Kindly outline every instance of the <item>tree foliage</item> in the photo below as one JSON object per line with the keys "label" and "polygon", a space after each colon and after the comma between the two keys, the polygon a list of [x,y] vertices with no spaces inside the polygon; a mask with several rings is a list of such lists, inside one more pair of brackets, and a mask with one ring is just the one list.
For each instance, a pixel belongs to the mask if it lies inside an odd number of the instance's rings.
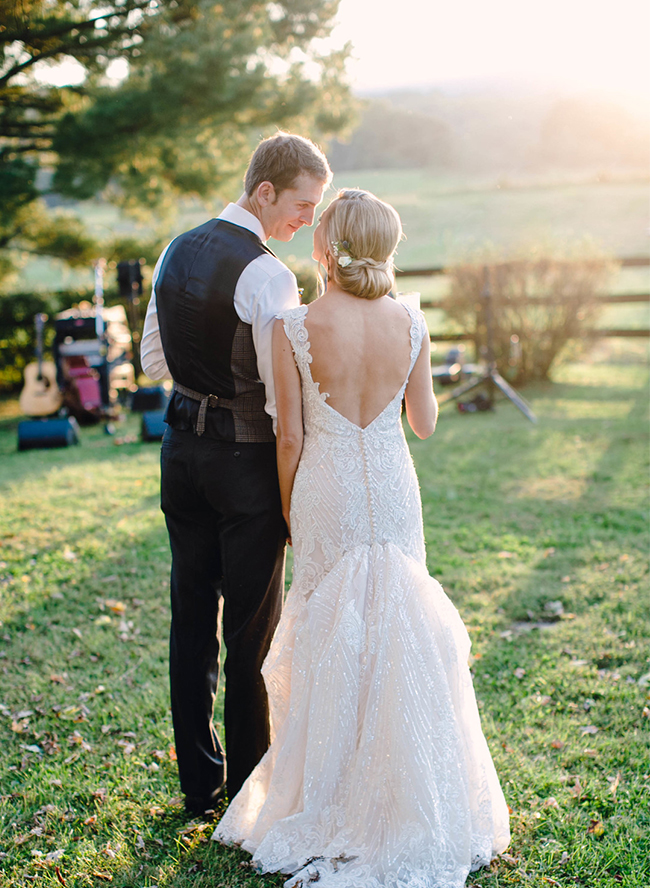
{"label": "tree foliage", "polygon": [[[254,140],[280,126],[320,136],[344,127],[350,115],[350,100],[342,69],[348,49],[321,56],[312,48],[312,40],[329,34],[339,0],[279,0],[271,3],[247,0],[0,0],[0,249],[18,246],[31,250],[35,203],[47,177],[48,189],[73,198],[89,198],[101,191],[115,202],[134,211],[161,212],[173,207],[181,194],[213,195],[241,174]],[[37,251],[46,251],[45,218],[41,218]],[[70,257],[85,255],[88,243],[74,247],[68,238]],[[59,230],[52,247],[57,255],[63,241]],[[63,69],[70,77],[59,81]]]}

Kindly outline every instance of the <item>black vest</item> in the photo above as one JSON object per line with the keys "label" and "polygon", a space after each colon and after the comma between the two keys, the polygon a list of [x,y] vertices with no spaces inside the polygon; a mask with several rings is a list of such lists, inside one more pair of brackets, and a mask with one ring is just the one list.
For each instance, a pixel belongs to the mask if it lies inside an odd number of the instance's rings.
{"label": "black vest", "polygon": [[[233,441],[266,442],[274,440],[271,418],[264,411],[266,397],[263,383],[259,379],[251,326],[241,321],[234,308],[234,295],[239,278],[246,267],[261,255],[271,252],[253,232],[224,220],[214,219],[177,237],[167,250],[155,287],[161,339],[167,365],[174,381],[199,393],[216,395],[229,401],[229,406],[209,408],[207,412],[205,436]],[[174,391],[167,410],[166,422],[176,429],[196,429],[199,402]]]}

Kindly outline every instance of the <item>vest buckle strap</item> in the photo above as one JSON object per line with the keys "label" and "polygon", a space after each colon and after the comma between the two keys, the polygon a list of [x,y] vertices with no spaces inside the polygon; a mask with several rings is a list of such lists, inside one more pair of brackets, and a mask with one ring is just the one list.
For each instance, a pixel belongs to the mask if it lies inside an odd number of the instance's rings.
{"label": "vest buckle strap", "polygon": [[200,402],[195,431],[198,436],[202,436],[205,430],[206,416],[208,407],[213,408],[219,406],[230,406],[232,402],[227,399],[223,399],[216,395],[200,393],[178,383],[174,382],[174,390],[191,399]]}

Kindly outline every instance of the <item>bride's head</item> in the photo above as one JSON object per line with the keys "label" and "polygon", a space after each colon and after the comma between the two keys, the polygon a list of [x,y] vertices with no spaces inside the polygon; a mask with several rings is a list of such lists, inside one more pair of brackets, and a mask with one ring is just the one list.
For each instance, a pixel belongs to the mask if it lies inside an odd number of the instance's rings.
{"label": "bride's head", "polygon": [[368,299],[374,299],[387,294],[394,285],[393,255],[403,233],[399,216],[393,207],[385,203],[369,192],[357,189],[346,189],[340,191],[324,212],[314,233],[314,259],[326,265],[328,277],[342,289],[352,295]]}

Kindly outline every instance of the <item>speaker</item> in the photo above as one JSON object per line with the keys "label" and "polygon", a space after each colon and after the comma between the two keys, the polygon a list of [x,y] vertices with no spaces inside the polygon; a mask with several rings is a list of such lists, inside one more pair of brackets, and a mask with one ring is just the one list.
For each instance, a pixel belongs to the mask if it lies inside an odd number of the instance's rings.
{"label": "speaker", "polygon": [[166,423],[164,422],[165,410],[144,411],[142,415],[141,432],[141,437],[144,442],[154,442],[162,440],[166,427]]}
{"label": "speaker", "polygon": [[50,418],[21,421],[18,426],[18,450],[22,451],[31,449],[65,447],[79,443],[79,427],[73,416],[63,418]]}
{"label": "speaker", "polygon": [[131,410],[134,412],[157,411],[164,409],[167,402],[167,395],[163,386],[152,386],[150,387],[140,387],[133,393],[131,403]]}

